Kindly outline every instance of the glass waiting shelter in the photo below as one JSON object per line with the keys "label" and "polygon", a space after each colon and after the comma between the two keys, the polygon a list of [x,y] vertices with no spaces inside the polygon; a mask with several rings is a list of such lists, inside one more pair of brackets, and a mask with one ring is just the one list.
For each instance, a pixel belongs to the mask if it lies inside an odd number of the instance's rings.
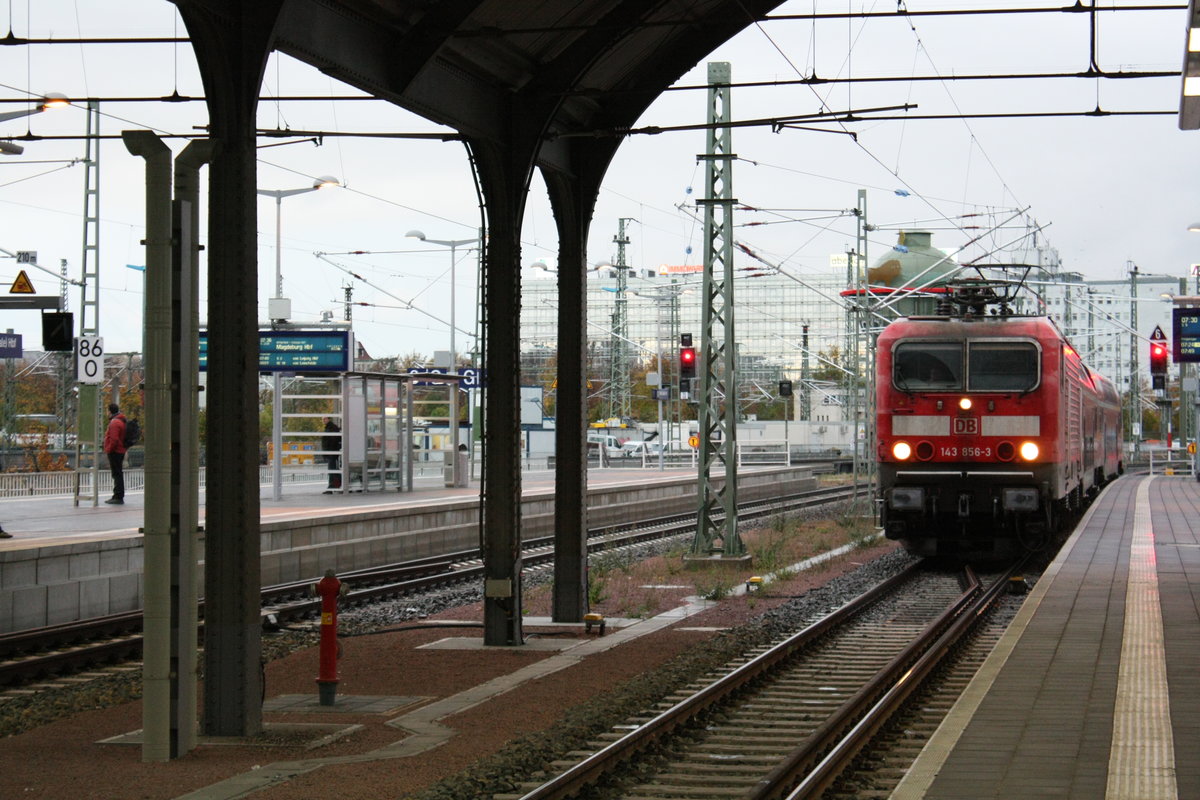
{"label": "glass waiting shelter", "polygon": [[[439,453],[450,437],[433,431],[450,430],[450,420],[445,414],[453,388],[469,380],[469,376],[434,373],[397,374],[362,372],[349,372],[324,375],[304,375],[286,383],[282,396],[285,444],[284,451],[285,464],[298,458],[315,465],[327,465],[330,492],[412,491],[415,467],[426,466],[435,456],[446,459],[445,486],[464,486],[466,477],[465,453]],[[323,417],[330,417],[338,431],[315,429]]]}
{"label": "glass waiting shelter", "polygon": [[[432,373],[388,374],[382,373],[351,372],[342,376],[342,426],[341,491],[412,491],[415,460],[429,455],[425,452],[431,440],[426,429],[433,421],[442,422],[442,418],[426,413],[425,405],[447,406],[449,393],[463,380],[463,376]],[[449,418],[443,420],[449,428]]]}

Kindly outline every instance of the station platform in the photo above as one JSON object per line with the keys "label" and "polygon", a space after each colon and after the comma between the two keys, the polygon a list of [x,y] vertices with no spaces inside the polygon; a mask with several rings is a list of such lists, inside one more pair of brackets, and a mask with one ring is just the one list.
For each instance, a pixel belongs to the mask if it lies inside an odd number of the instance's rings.
{"label": "station platform", "polygon": [[[0,541],[0,551],[43,546],[70,541],[136,534],[144,521],[144,490],[127,492],[124,506],[105,505],[101,496],[95,505],[90,496],[81,498],[77,506],[72,497],[63,495],[0,498],[0,524],[13,538]],[[260,486],[260,516],[263,523],[286,519],[295,515],[334,514],[352,512],[384,505],[390,507],[434,504],[444,500],[478,499],[481,484],[476,478],[463,488],[448,488],[440,475],[415,478],[413,491],[399,492],[392,490],[324,494],[325,481],[303,481],[283,483],[280,500],[274,500],[272,486]],[[588,475],[589,486],[604,486],[632,482],[640,477],[626,470],[591,470]],[[554,471],[541,469],[522,471],[523,491],[530,493],[554,488]],[[694,474],[696,470],[672,469],[663,474],[673,477]],[[203,523],[205,494],[200,490],[200,516]]]}
{"label": "station platform", "polygon": [[[446,488],[443,480],[430,478],[406,492],[325,493],[325,480],[288,484],[278,501],[271,487],[260,487],[259,580],[265,586],[311,581],[331,570],[340,575],[377,566],[472,551],[481,545],[480,487],[476,481],[463,488]],[[0,634],[140,610],[144,593],[143,493],[128,492],[123,505],[74,503],[72,497],[6,498],[0,501],[0,523],[12,538],[0,539]],[[589,470],[587,491],[588,523],[592,529],[604,529],[631,521],[694,511],[697,476],[695,470],[646,468]],[[555,473],[540,470],[522,472],[521,531],[524,541],[554,536],[556,528]],[[738,472],[739,495],[746,503],[816,489],[811,466],[748,467]],[[202,555],[196,578],[202,587],[207,566]],[[210,535],[204,520],[202,495],[200,539]]]}
{"label": "station platform", "polygon": [[1009,629],[893,795],[893,800],[953,800],[1015,797],[1144,800],[1200,797],[1200,664],[1200,484],[1189,478],[1127,476],[1104,489],[1027,599]]}

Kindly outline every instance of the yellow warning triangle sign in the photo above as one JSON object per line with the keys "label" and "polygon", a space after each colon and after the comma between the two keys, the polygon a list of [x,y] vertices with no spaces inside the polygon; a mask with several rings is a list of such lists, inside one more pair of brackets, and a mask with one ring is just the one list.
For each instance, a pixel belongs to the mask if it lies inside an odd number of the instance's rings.
{"label": "yellow warning triangle sign", "polygon": [[36,292],[32,284],[25,271],[21,270],[13,283],[9,291],[10,294],[35,294]]}

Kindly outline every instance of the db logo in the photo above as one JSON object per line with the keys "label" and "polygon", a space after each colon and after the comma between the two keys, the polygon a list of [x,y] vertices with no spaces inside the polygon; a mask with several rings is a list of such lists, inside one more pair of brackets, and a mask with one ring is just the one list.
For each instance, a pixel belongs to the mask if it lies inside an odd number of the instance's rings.
{"label": "db logo", "polygon": [[955,435],[977,435],[979,432],[979,423],[978,418],[955,418],[953,422],[953,431]]}

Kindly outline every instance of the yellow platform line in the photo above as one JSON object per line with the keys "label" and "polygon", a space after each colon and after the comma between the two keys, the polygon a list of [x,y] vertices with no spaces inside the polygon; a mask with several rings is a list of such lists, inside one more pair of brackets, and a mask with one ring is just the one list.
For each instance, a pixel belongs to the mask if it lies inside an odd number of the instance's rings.
{"label": "yellow platform line", "polygon": [[1141,482],[1137,490],[1126,597],[1124,625],[1105,800],[1176,800],[1177,793],[1162,619],[1149,491],[1153,478]]}

